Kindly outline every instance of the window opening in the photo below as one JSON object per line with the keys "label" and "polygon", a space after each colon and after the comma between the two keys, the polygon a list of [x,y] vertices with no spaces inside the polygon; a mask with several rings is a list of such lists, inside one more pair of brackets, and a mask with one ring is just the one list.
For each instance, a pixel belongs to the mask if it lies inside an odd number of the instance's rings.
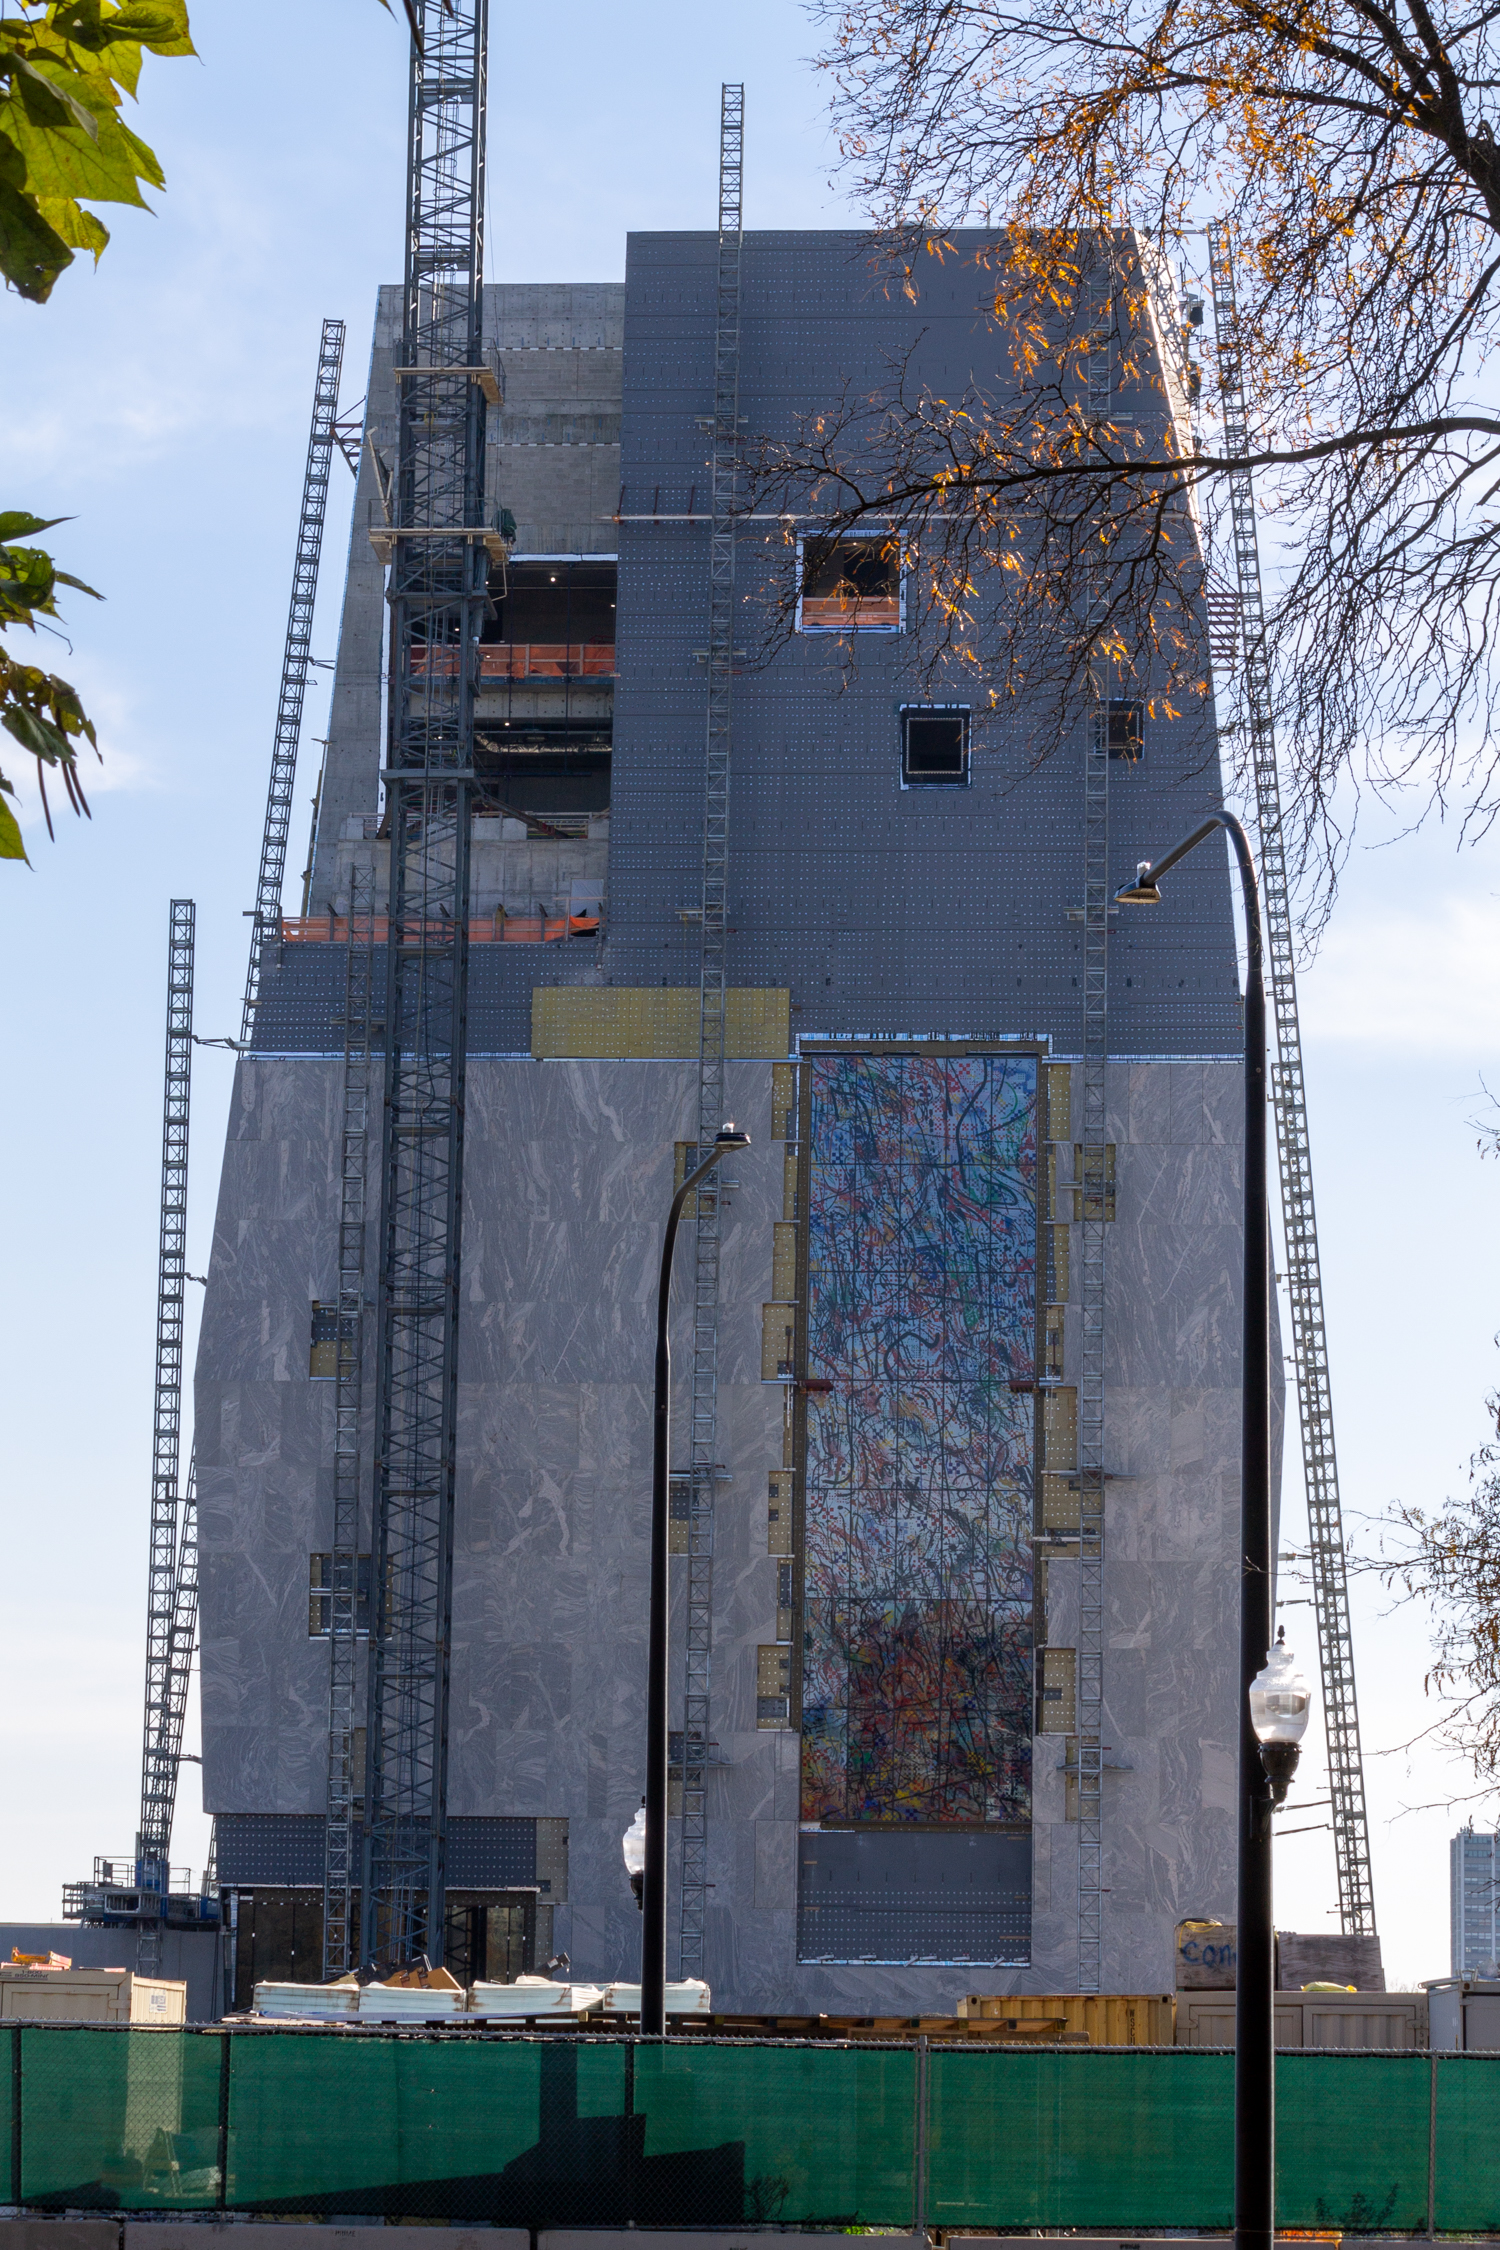
{"label": "window opening", "polygon": [[1144,755],[1146,706],[1143,701],[1132,699],[1109,699],[1106,709],[1107,751],[1110,758],[1139,763]]}
{"label": "window opening", "polygon": [[882,535],[867,537],[806,537],[801,544],[801,579],[797,629],[805,634],[859,631],[900,632],[902,625],[902,578],[899,546]]}
{"label": "window opening", "polygon": [[969,778],[969,710],[961,707],[908,707],[901,712],[902,786],[933,785],[967,785]]}

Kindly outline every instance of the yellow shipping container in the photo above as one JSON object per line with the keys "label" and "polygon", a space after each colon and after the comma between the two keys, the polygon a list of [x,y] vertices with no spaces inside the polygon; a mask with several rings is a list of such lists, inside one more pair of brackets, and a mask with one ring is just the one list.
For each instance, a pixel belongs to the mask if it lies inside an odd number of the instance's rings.
{"label": "yellow shipping container", "polygon": [[1175,2038],[1175,1995],[1171,1994],[1030,1995],[969,1995],[958,2001],[958,2017],[970,2023],[1004,2022],[1020,2028],[1041,2018],[1054,2022],[1054,2039],[1086,2038],[1088,2043],[1103,2046],[1172,2046]]}

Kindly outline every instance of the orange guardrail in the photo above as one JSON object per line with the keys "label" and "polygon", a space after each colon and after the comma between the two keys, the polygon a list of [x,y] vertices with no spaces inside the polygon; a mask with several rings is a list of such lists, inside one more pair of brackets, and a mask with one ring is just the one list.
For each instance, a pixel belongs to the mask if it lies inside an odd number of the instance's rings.
{"label": "orange guardrail", "polygon": [[[487,680],[586,678],[613,678],[616,667],[615,644],[593,644],[481,643],[479,647],[479,678]],[[413,677],[453,677],[457,670],[459,650],[446,647],[426,651],[419,649],[412,654]]]}
{"label": "orange guardrail", "polygon": [[891,630],[900,626],[900,600],[895,597],[868,597],[856,598],[803,596],[801,608],[802,629],[841,630],[879,629]]}

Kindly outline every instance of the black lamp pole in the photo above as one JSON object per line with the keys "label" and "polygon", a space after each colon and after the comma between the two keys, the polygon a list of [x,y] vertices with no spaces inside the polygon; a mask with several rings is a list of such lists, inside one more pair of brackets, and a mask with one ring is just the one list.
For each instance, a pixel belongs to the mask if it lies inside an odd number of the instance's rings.
{"label": "black lamp pole", "polygon": [[749,1135],[727,1120],[717,1135],[712,1154],[687,1176],[672,1201],[665,1229],[659,1283],[655,1370],[650,1588],[649,1601],[645,1859],[642,1898],[643,1911],[640,2031],[645,2035],[664,2036],[667,1926],[666,1838],[669,1747],[668,1717],[670,1356],[668,1317],[673,1259],[681,1212],[688,1196],[729,1150],[749,1147]]}
{"label": "black lamp pole", "polygon": [[1239,1802],[1236,2011],[1234,2227],[1236,2250],[1274,2250],[1274,1947],[1272,1869],[1272,1787],[1251,1720],[1249,1686],[1266,1662],[1272,1641],[1272,1550],[1270,1472],[1270,1248],[1267,1178],[1266,1031],[1262,928],[1256,872],[1245,830],[1233,815],[1220,811],[1155,863],[1142,863],[1135,883],[1117,894],[1122,903],[1158,903],[1160,877],[1212,835],[1227,831],[1238,864],[1247,933],[1245,1011],[1244,1222],[1239,1749]]}

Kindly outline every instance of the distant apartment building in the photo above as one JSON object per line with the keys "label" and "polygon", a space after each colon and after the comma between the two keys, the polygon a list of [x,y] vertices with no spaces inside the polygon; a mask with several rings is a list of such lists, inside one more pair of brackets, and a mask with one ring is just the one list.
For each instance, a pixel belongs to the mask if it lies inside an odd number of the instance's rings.
{"label": "distant apartment building", "polygon": [[1500,1953],[1500,1834],[1476,1833],[1471,1825],[1453,1837],[1450,1846],[1451,1940],[1451,1971],[1456,1977],[1492,1973]]}

